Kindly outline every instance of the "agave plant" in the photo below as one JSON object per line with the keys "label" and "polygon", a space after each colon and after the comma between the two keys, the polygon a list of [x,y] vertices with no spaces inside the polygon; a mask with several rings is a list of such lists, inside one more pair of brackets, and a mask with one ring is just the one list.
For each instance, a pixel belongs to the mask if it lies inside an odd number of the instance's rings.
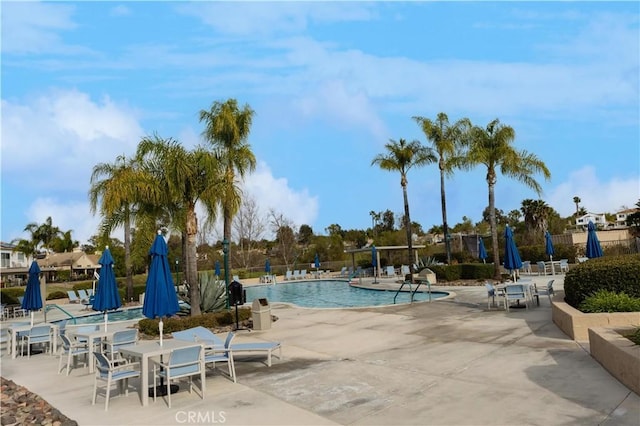
{"label": "agave plant", "polygon": [[[202,313],[215,312],[226,308],[226,301],[225,282],[221,280],[216,279],[214,273],[203,272],[199,274],[200,301],[200,308]],[[185,292],[179,294],[181,299],[188,304],[190,304],[190,287],[188,283],[185,283]],[[190,308],[183,308],[188,313]]]}

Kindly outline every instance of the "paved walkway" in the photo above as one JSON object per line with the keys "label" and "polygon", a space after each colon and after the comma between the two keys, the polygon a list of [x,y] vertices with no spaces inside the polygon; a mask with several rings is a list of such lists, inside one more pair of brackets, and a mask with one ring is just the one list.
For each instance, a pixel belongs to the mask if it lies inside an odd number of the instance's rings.
{"label": "paved walkway", "polygon": [[237,340],[277,340],[283,342],[283,360],[275,359],[270,369],[258,358],[237,357],[237,384],[214,372],[208,373],[206,400],[182,390],[172,397],[173,409],[160,400],[143,409],[136,394],[112,397],[109,410],[105,413],[102,397],[93,407],[91,401],[93,378],[82,368],[72,370],[70,377],[56,374],[57,359],[46,354],[12,360],[3,353],[2,376],[11,379],[37,393],[81,425],[159,424],[300,425],[613,425],[640,425],[640,397],[618,382],[589,355],[586,342],[576,343],[563,334],[551,321],[551,309],[545,297],[540,306],[530,310],[487,310],[485,287],[439,287],[455,291],[451,299],[389,307],[356,309],[304,309],[274,304],[271,312],[279,318],[268,331],[239,332]]}

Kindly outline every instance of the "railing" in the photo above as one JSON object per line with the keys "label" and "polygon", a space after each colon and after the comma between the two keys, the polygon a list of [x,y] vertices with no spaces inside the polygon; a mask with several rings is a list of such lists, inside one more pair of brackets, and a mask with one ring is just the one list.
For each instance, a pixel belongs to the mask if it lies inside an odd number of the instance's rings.
{"label": "railing", "polygon": [[[405,284],[408,284],[411,295],[410,303],[413,303],[415,294],[423,283],[420,279],[417,284],[415,290],[412,290],[412,283],[409,281],[404,281],[399,288],[394,296],[394,304],[396,303],[396,299],[398,295],[401,291]],[[427,279],[428,292],[429,298],[428,296],[428,300],[430,303],[432,299],[431,296],[431,292],[430,283]]]}
{"label": "railing", "polygon": [[[46,312],[53,308],[57,308],[58,309],[68,316],[73,322],[73,324],[76,324],[76,317],[58,305],[56,304],[47,304],[45,310],[45,316],[46,316]],[[45,320],[46,322],[46,318],[45,317]]]}

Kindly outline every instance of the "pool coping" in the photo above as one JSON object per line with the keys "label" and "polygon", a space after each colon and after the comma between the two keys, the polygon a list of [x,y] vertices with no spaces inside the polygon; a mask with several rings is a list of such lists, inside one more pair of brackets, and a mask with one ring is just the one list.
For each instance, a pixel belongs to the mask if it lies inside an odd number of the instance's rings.
{"label": "pool coping", "polygon": [[[247,287],[270,287],[282,284],[311,283],[322,281],[343,282],[348,283],[351,287],[375,291],[397,291],[402,282],[379,279],[381,281],[369,283],[361,283],[357,284],[352,280],[336,278],[327,278],[325,279],[289,280],[281,283],[263,284],[251,284]],[[437,289],[433,289],[434,285],[432,285],[432,293],[443,293],[447,295],[431,300],[419,300],[411,302],[397,303],[377,305],[357,306],[331,307],[309,307],[301,306],[291,302],[269,301],[270,305],[273,307],[280,305],[302,309],[325,310],[363,309],[386,308],[396,306],[409,305],[417,303],[429,303],[437,301],[451,299],[456,297],[456,293],[450,290]],[[241,306],[251,308],[251,303],[247,301]],[[410,289],[400,291],[403,293],[408,293]],[[425,291],[420,291],[420,293],[428,293]],[[373,280],[373,278],[369,278],[366,280]],[[436,287],[441,288],[441,286]]]}

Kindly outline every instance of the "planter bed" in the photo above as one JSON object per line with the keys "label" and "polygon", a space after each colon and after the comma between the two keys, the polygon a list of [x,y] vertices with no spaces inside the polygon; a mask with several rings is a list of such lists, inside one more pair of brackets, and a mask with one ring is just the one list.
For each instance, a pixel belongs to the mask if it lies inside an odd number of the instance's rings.
{"label": "planter bed", "polygon": [[623,335],[631,332],[635,329],[631,327],[625,328],[613,328],[596,327],[588,329],[590,352],[593,358],[597,360],[606,370],[622,383],[637,394],[640,395],[640,346],[623,336]]}
{"label": "planter bed", "polygon": [[579,341],[585,341],[589,340],[589,328],[600,327],[619,327],[640,326],[640,312],[593,313],[584,313],[576,309],[563,301],[564,297],[564,292],[558,292],[554,298],[552,304],[552,320],[563,332],[574,340]]}

